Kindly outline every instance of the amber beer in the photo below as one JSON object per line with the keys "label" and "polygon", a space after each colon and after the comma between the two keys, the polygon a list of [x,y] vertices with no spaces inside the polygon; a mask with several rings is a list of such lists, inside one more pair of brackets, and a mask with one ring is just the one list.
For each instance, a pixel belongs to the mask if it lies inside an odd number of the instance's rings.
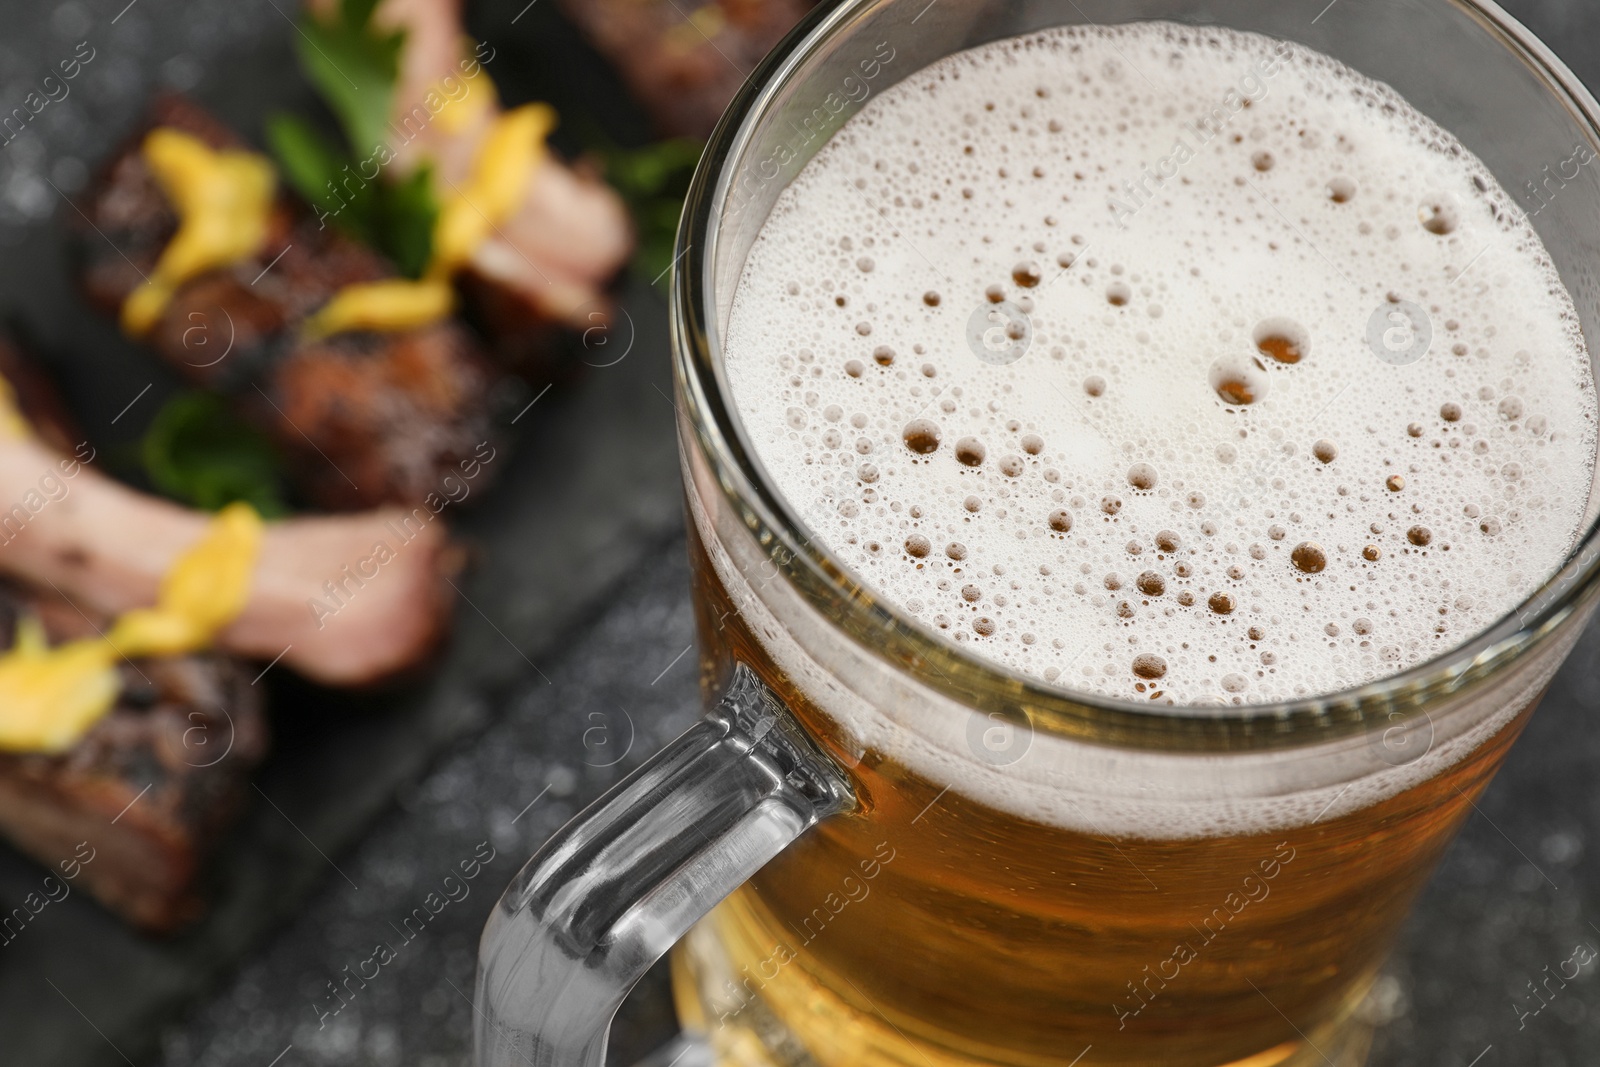
{"label": "amber beer", "polygon": [[[1052,1065],[1153,1065],[1197,1067],[1315,1063],[1337,1056],[1340,1024],[1357,1009],[1419,890],[1524,725],[1531,703],[1507,726],[1449,770],[1382,803],[1276,833],[1162,842],[1057,829],[994,810],[896,763],[867,760],[853,770],[872,816],[826,821],[784,852],[692,932],[673,957],[679,1017],[708,1035],[725,1065]],[[735,660],[751,664],[825,738],[835,731],[764,653],[698,545],[692,555],[704,678],[724,678]],[[1364,1035],[1357,1031],[1337,1066],[1362,1063]]]}
{"label": "amber beer", "polygon": [[[1390,683],[1471,640],[1537,591],[1581,534],[1594,468],[1595,391],[1570,300],[1531,229],[1487,208],[1507,198],[1477,159],[1392,92],[1328,58],[1252,35],[1153,23],[1050,31],[957,54],[878,93],[785,189],[748,255],[723,345],[731,399],[764,472],[818,545],[906,630],[947,653],[875,660],[870,636],[850,641],[762,555],[689,438],[691,541],[704,682],[715,695],[739,662],[751,665],[853,777],[861,809],[812,829],[697,925],[673,957],[678,1010],[728,1064],[1253,1067],[1364,1062],[1362,1003],[1413,900],[1521,729],[1572,636],[1507,665],[1478,688],[1420,701],[1393,696],[1394,720],[1325,741],[1184,748],[1187,726],[1258,707],[1266,725],[1293,702]],[[1055,688],[1082,706],[1171,730],[1170,745],[1052,724],[1018,707],[976,711],[980,670]],[[1452,283],[1486,245],[1484,286]],[[1396,314],[1432,341],[1390,344]]]}

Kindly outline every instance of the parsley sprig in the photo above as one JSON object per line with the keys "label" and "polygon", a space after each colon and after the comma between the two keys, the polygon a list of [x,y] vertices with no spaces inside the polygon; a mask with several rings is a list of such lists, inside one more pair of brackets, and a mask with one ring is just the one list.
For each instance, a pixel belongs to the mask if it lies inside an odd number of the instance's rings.
{"label": "parsley sprig", "polygon": [[431,256],[433,227],[440,208],[432,188],[430,168],[424,166],[397,180],[380,172],[393,154],[388,145],[389,125],[405,32],[383,32],[370,21],[377,0],[342,0],[330,19],[302,15],[295,40],[301,67],[337,119],[345,143],[335,145],[303,117],[278,113],[268,123],[268,140],[291,187],[348,234],[389,257],[404,275],[420,277]]}

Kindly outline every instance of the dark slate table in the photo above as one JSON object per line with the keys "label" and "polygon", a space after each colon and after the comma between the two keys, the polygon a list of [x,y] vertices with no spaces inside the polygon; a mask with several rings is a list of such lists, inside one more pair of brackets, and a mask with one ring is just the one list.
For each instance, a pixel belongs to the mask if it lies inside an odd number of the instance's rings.
{"label": "dark slate table", "polygon": [[[476,550],[449,656],[428,684],[379,698],[338,698],[277,680],[278,751],[258,782],[277,807],[257,802],[217,865],[218,910],[202,928],[174,942],[145,942],[78,897],[49,909],[0,955],[0,1060],[32,1067],[394,1065],[449,1067],[466,1063],[475,941],[487,910],[517,866],[556,827],[692,720],[696,697],[689,611],[660,292],[637,280],[625,292],[637,339],[626,359],[538,402],[499,493],[462,517],[460,533]],[[1600,700],[1600,630],[1587,635],[1417,906],[1381,987],[1374,1067],[1578,1067],[1600,1059],[1600,987],[1590,966],[1537,1015],[1519,1021],[1530,982],[1585,942],[1600,945],[1600,792],[1590,788],[1600,751],[1592,717]],[[87,38],[97,51],[68,100],[46,109],[26,134],[0,149],[0,309],[39,342],[92,436],[112,448],[136,437],[173,381],[70,301],[65,251],[50,220],[104,147],[106,132],[125,129],[156,85],[191,90],[253,136],[270,109],[306,105],[306,90],[289,71],[287,0],[72,0],[49,7],[8,2],[0,42],[0,101],[20,101],[44,70]],[[472,4],[472,31],[506,51],[495,73],[510,95],[552,98],[569,121],[585,115],[627,142],[642,135],[640,120],[549,4]],[[481,875],[335,1016],[326,984],[367,956],[463,860],[492,851]],[[1600,85],[1600,6],[1578,0],[1516,0],[1508,5],[1592,84]],[[658,969],[628,1003],[615,1035],[613,1060],[629,1064],[673,1032],[664,974]],[[0,847],[0,902],[20,898],[42,872]],[[155,388],[119,420],[119,412],[150,382]]]}

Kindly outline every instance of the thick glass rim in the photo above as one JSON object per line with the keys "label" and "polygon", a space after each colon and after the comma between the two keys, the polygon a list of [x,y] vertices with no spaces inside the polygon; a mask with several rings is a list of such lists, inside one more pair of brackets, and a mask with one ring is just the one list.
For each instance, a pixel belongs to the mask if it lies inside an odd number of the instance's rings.
{"label": "thick glass rim", "polygon": [[[917,677],[917,682],[980,712],[1020,712],[1040,732],[1113,746],[1175,752],[1259,751],[1317,745],[1422,718],[1445,701],[1468,697],[1512,663],[1544,643],[1600,589],[1600,518],[1593,522],[1563,563],[1524,603],[1465,643],[1394,675],[1347,690],[1284,702],[1234,705],[1154,705],[1082,692],[1020,675],[965,651],[883,601],[823,547],[776,488],[752,448],[729,398],[713,299],[718,229],[732,167],[785,84],[823,46],[885,0],[844,0],[809,12],[750,75],[712,133],[691,183],[676,239],[670,293],[674,371],[687,423],[724,496],[788,583],[873,657]],[[1544,43],[1491,0],[1438,0],[1462,10],[1530,70],[1570,115],[1576,128],[1600,154],[1600,103]]]}

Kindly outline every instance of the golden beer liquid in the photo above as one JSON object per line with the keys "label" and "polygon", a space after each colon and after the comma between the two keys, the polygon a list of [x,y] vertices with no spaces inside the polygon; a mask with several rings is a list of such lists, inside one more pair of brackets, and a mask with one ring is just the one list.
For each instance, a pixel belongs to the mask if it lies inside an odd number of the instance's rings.
{"label": "golden beer liquid", "polygon": [[[1363,1062],[1367,1028],[1342,1026],[1359,1005],[1416,895],[1527,720],[1533,702],[1489,740],[1429,781],[1361,810],[1269,835],[1162,841],[1100,836],[1034,823],[988,807],[870,752],[851,772],[863,810],[826,821],[804,835],[715,910],[677,949],[672,967],[680,1018],[710,1038],[722,1064],[845,1067],[960,1065],[1232,1067]],[[706,692],[715,693],[736,659],[750,665],[820,739],[834,732],[812,702],[776,669],[737,611],[691,528],[695,599]]]}

